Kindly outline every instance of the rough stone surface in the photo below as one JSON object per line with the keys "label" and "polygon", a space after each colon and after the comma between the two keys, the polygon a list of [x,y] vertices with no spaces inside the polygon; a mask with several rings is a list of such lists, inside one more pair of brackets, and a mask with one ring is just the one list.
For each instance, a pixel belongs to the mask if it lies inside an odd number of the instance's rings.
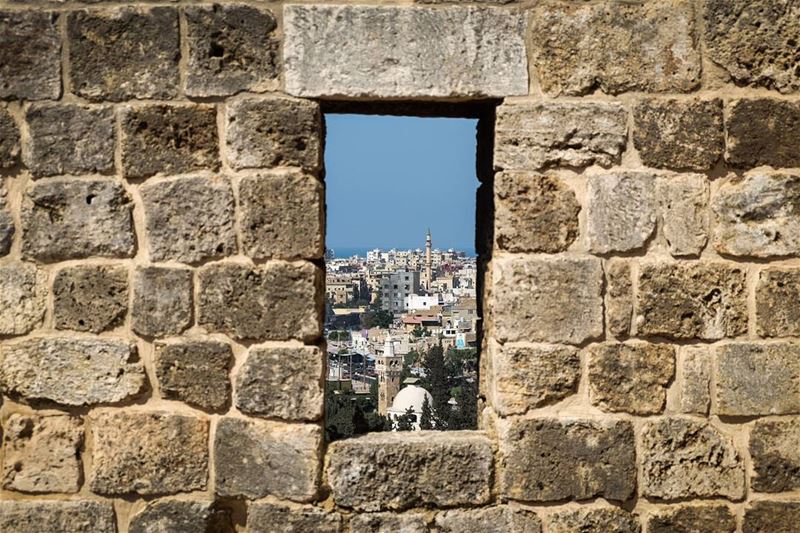
{"label": "rough stone surface", "polygon": [[30,100],[57,99],[61,94],[61,83],[60,34],[58,26],[58,14],[52,12],[36,10],[12,11],[3,9],[0,13],[0,98],[4,99],[13,98]]}
{"label": "rough stone surface", "polygon": [[[14,235],[16,231],[14,219],[8,208],[7,199],[8,193],[4,179],[0,178],[0,256],[5,256],[10,252]],[[1,136],[3,131],[0,131]]]}
{"label": "rough stone surface", "polygon": [[437,514],[435,522],[438,531],[442,533],[542,533],[542,523],[538,516],[532,511],[526,509],[514,508],[503,505],[467,510],[452,510]]}
{"label": "rough stone surface", "polygon": [[252,499],[263,498],[269,494],[278,498],[304,502],[309,501],[315,496],[320,476],[320,451],[322,443],[322,429],[315,425],[291,425],[231,418],[221,418],[218,424],[215,440],[215,451],[216,493],[220,496],[242,496]]}
{"label": "rough stone surface", "polygon": [[734,533],[736,529],[736,518],[728,507],[721,505],[684,505],[680,506],[670,506],[659,509],[651,513],[647,520],[648,528],[648,533],[694,533],[699,532]]}
{"label": "rough stone surface", "polygon": [[202,490],[206,488],[208,472],[208,421],[195,417],[157,412],[104,412],[95,412],[90,415],[90,433],[93,459],[88,475],[88,479],[92,492],[107,495],[117,495],[133,493],[141,495],[151,495]]}
{"label": "rough stone surface", "polygon": [[596,89],[613,94],[631,91],[670,92],[688,92],[699,86],[701,78],[701,62],[694,21],[695,13],[693,2],[686,0],[633,4],[607,1],[589,4],[574,2],[563,4],[543,3],[533,10],[530,25],[532,63],[544,91],[551,94],[580,95]]}
{"label": "rough stone surface", "polygon": [[766,268],[760,272],[756,289],[756,322],[758,335],[765,337],[772,337],[795,336],[800,335],[800,283],[800,269]]}
{"label": "rough stone surface", "polygon": [[580,208],[573,191],[557,177],[515,173],[501,173],[496,175],[494,183],[495,205],[495,236],[498,247],[502,250],[513,252],[533,252],[554,253],[564,251],[574,242],[578,234],[578,215]]}
{"label": "rough stone surface", "polygon": [[10,263],[0,266],[0,335],[19,335],[27,333],[41,323],[45,313],[46,298],[48,294],[46,273],[36,268],[32,263]]}
{"label": "rough stone surface", "polygon": [[225,178],[193,177],[185,177],[149,183],[141,187],[149,246],[150,259],[154,261],[174,260],[186,263],[194,263],[228,255],[236,252],[236,238],[234,226],[234,196],[229,180]]}
{"label": "rough stone surface", "polygon": [[321,258],[323,254],[324,194],[322,184],[313,176],[294,173],[275,173],[266,175],[243,178],[239,186],[239,198],[243,252],[250,257],[258,259],[271,258]]}
{"label": "rough stone surface", "polygon": [[289,507],[268,503],[256,503],[248,506],[247,521],[248,532],[257,533],[295,533],[299,531],[313,531],[317,533],[340,533],[342,526],[341,516],[337,513],[331,513],[315,507]]}
{"label": "rough stone surface", "polygon": [[228,374],[233,360],[232,350],[228,344],[212,340],[181,339],[177,341],[157,342],[155,346],[155,370],[162,396],[166,398],[180,400],[207,410],[220,410],[228,404],[231,388]]}
{"label": "rough stone surface", "polygon": [[710,389],[712,369],[712,356],[709,349],[704,346],[687,346],[681,348],[680,367],[678,371],[681,376],[679,383],[679,412],[693,414],[704,415],[708,413],[710,404]]}
{"label": "rough stone surface", "polygon": [[247,97],[235,100],[226,106],[226,142],[229,164],[236,169],[276,167],[280,166],[299,167],[314,170],[321,165],[323,151],[320,138],[321,134],[321,115],[318,103],[310,101],[275,96],[271,97]]}
{"label": "rough stone surface", "polygon": [[26,114],[26,118],[30,139],[25,146],[24,159],[26,165],[35,177],[68,174],[108,173],[114,171],[115,129],[114,111],[108,107],[91,107],[69,104],[31,105]]}
{"label": "rough stone surface", "polygon": [[580,359],[576,348],[556,345],[509,343],[494,350],[491,363],[493,389],[493,407],[501,415],[521,414],[528,410],[559,401],[577,392],[578,381],[580,376]]}
{"label": "rough stone surface", "polygon": [[319,348],[308,346],[301,347],[288,346],[284,347],[252,347],[236,378],[236,407],[245,414],[293,420],[316,420],[321,416],[324,402],[321,380],[324,374],[325,356]]}
{"label": "rough stone surface", "polygon": [[198,323],[210,330],[226,333],[238,339],[285,340],[291,337],[310,342],[319,336],[321,324],[318,310],[319,306],[321,274],[318,268],[308,262],[291,262],[275,261],[258,268],[232,263],[212,264],[200,270],[198,275],[199,283]]}
{"label": "rough stone surface", "polygon": [[657,414],[663,410],[666,397],[666,391],[672,380],[675,368],[675,350],[673,346],[634,341],[626,343],[613,343],[594,345],[588,349],[590,394],[592,404],[605,411],[616,412],[625,412],[638,415]]}
{"label": "rough stone surface", "polygon": [[635,321],[638,334],[660,336],[678,339],[696,339],[713,340],[741,335],[747,331],[747,321],[745,284],[746,270],[739,266],[720,263],[646,263],[639,266],[638,293],[635,312]]}
{"label": "rough stone surface", "polygon": [[741,416],[800,413],[800,345],[789,342],[772,344],[738,343],[716,347],[716,409],[718,415]]}
{"label": "rough stone surface", "polygon": [[212,501],[178,500],[169,500],[150,501],[143,509],[132,516],[129,528],[129,533],[166,533],[197,532],[230,533],[234,531],[230,518],[230,514],[218,509]]}
{"label": "rough stone surface", "polygon": [[290,5],[284,9],[284,47],[286,91],[297,96],[446,97],[469,96],[490,96],[499,97],[528,94],[527,62],[524,42],[525,20],[521,12],[462,6],[437,8],[400,6],[312,6]]}
{"label": "rough stone surface", "polygon": [[787,492],[800,488],[800,418],[792,417],[775,420],[757,420],[751,429],[749,448],[755,474],[751,481],[752,489],[758,492]]}
{"label": "rough stone surface", "polygon": [[97,256],[106,257],[128,257],[134,255],[135,243],[131,213],[133,201],[120,183],[110,180],[57,180],[34,183],[27,188],[23,198],[21,211],[22,231],[22,256],[48,262]]}
{"label": "rough stone surface", "polygon": [[12,533],[42,533],[47,532],[70,533],[116,533],[116,522],[113,503],[85,500],[63,501],[17,501],[0,501],[0,531]]}
{"label": "rough stone surface", "polygon": [[79,491],[81,479],[80,449],[83,439],[83,426],[80,419],[72,416],[46,416],[13,414],[5,421],[4,439],[3,488],[19,492],[38,493],[73,493]]}
{"label": "rough stone surface", "polygon": [[731,499],[743,498],[745,491],[744,464],[731,439],[706,422],[681,417],[667,417],[646,423],[642,431],[641,460],[642,464],[641,487],[642,494],[647,497],[671,500],[690,498],[724,497]]}
{"label": "rough stone surface", "polygon": [[493,268],[493,300],[492,305],[496,337],[501,341],[553,342],[558,343],[579,344],[588,339],[603,334],[602,270],[600,260],[592,257],[567,257],[545,258],[534,256],[498,257]]}
{"label": "rough stone surface", "polygon": [[767,501],[754,501],[746,509],[742,529],[743,533],[795,533],[797,526],[800,521],[800,502],[777,501],[773,502]]}
{"label": "rough stone surface", "polygon": [[188,49],[186,91],[189,95],[202,97],[234,94],[244,90],[256,91],[275,88],[280,67],[279,40],[276,36],[277,22],[271,11],[245,5],[216,5],[192,6],[185,9]]}
{"label": "rough stone surface", "polygon": [[43,400],[70,406],[77,406],[119,402],[131,398],[143,388],[145,381],[144,367],[137,359],[136,347],[126,341],[107,338],[87,337],[37,337],[3,345],[0,349],[2,387],[7,394],[29,401]]}
{"label": "rough stone surface", "polygon": [[474,432],[423,432],[401,434],[390,432],[369,434],[361,437],[336,442],[329,446],[327,476],[335,502],[339,505],[365,511],[389,509],[396,510],[419,506],[448,506],[485,504],[490,498],[493,459],[490,439],[482,434]]}
{"label": "rough stone surface", "polygon": [[698,174],[683,174],[672,176],[665,176],[657,182],[656,191],[656,196],[659,202],[662,233],[667,242],[668,251],[674,256],[699,256],[707,243],[708,235],[709,216],[707,210],[709,199],[709,185],[706,176]]}
{"label": "rough stone surface", "polygon": [[219,166],[218,133],[216,121],[216,108],[211,105],[164,105],[153,104],[140,107],[125,107],[122,112],[122,165],[125,176],[129,178],[145,178],[159,173],[168,174],[178,174],[202,169],[215,171]]}
{"label": "rough stone surface", "polygon": [[413,513],[402,514],[384,513],[369,513],[353,516],[349,523],[351,532],[356,533],[427,533],[428,529],[424,515]]}
{"label": "rough stone surface", "polygon": [[499,106],[496,113],[494,164],[496,168],[508,170],[536,170],[553,167],[584,167],[594,164],[609,166],[619,162],[627,140],[627,114],[622,104],[607,102],[590,102],[513,103]]}
{"label": "rough stone surface", "polygon": [[171,7],[160,7],[141,9],[130,7],[122,7],[111,10],[87,10],[70,12],[67,18],[67,34],[70,41],[69,54],[72,89],[75,94],[92,101],[106,100],[111,101],[152,98],[158,99],[171,98],[177,94],[180,48],[177,10]]}
{"label": "rough stone surface", "polygon": [[727,141],[726,160],[732,165],[742,167],[754,167],[762,165],[769,165],[777,168],[784,167],[800,167],[800,146],[796,141],[800,134],[800,102],[785,101],[770,99],[743,99],[734,101],[729,104],[726,122]]}
{"label": "rough stone surface", "polygon": [[501,431],[499,459],[499,488],[501,496],[513,499],[532,501],[553,501],[567,499],[581,500],[600,496],[610,500],[625,500],[633,496],[636,485],[636,471],[633,427],[629,422],[612,420],[596,421],[573,419],[543,418],[509,421]]}
{"label": "rough stone surface", "polygon": [[621,171],[600,175],[591,176],[588,181],[587,231],[590,250],[597,253],[625,252],[642,248],[655,232],[657,215],[657,200],[655,194],[656,176],[648,172]]}
{"label": "rough stone surface", "polygon": [[186,269],[148,266],[150,267],[137,267],[134,273],[132,315],[131,327],[137,334],[153,337],[178,334],[192,325],[193,315],[193,271]]}
{"label": "rough stone surface", "polygon": [[550,518],[547,530],[550,533],[599,532],[630,533],[638,533],[642,530],[636,516],[619,508],[613,507],[599,507],[595,508],[585,507],[558,512]]}
{"label": "rough stone surface", "polygon": [[127,312],[128,304],[128,269],[123,266],[93,265],[79,265],[65,268],[58,271],[53,282],[53,319],[55,328],[96,333],[111,329],[121,324]]}
{"label": "rough stone surface", "polygon": [[606,326],[610,334],[617,338],[626,338],[630,334],[633,308],[633,298],[632,279],[630,263],[624,260],[612,260],[605,263],[606,303]]}
{"label": "rough stone surface", "polygon": [[797,68],[800,58],[797,44],[800,40],[800,6],[791,1],[783,0],[764,0],[757,2],[746,0],[706,0],[704,4],[705,34],[706,49],[711,61],[725,68],[737,84],[769,87],[786,93],[800,90],[800,72]]}
{"label": "rough stone surface", "polygon": [[19,128],[11,115],[4,106],[0,106],[0,170],[3,170],[15,167],[19,163],[21,151],[20,136]]}

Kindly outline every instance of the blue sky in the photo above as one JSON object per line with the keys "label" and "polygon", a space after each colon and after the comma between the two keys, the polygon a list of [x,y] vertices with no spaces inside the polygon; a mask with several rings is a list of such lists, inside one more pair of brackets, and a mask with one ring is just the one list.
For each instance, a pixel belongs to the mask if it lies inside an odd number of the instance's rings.
{"label": "blue sky", "polygon": [[475,167],[477,119],[399,117],[393,116],[327,114],[326,119],[327,134],[325,151],[327,218],[327,246],[333,248],[423,248],[426,229],[432,230],[434,247],[473,250],[475,221],[475,197],[478,184]]}

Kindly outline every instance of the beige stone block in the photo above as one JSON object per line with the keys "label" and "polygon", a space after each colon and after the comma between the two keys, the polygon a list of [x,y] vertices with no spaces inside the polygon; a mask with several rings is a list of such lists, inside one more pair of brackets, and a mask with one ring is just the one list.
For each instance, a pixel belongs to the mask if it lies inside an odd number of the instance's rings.
{"label": "beige stone block", "polygon": [[655,193],[656,175],[648,172],[620,171],[611,173],[593,175],[589,177],[587,195],[587,230],[589,249],[596,253],[627,252],[643,248],[655,232],[657,216],[657,202]]}
{"label": "beige stone block", "polygon": [[21,335],[29,332],[42,322],[45,312],[46,299],[48,292],[46,273],[30,263],[20,262],[15,262],[0,266],[0,334],[7,335]]}

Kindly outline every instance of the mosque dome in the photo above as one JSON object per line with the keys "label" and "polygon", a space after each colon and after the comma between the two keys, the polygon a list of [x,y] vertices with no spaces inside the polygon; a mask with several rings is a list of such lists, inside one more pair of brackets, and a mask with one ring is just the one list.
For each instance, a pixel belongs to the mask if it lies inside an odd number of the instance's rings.
{"label": "mosque dome", "polygon": [[405,413],[409,407],[417,414],[421,414],[425,398],[427,397],[430,406],[433,404],[433,399],[431,394],[425,389],[416,385],[408,385],[400,390],[395,397],[389,412],[400,415]]}

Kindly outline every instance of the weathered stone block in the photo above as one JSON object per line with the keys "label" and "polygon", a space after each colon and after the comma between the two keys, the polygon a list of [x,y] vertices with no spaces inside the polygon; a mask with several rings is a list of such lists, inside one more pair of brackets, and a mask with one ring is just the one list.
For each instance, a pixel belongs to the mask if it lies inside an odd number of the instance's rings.
{"label": "weathered stone block", "polygon": [[193,5],[184,10],[186,16],[188,52],[186,90],[187,95],[200,97],[229,95],[246,90],[256,91],[275,88],[280,69],[279,40],[276,36],[277,22],[272,11],[245,5]]}
{"label": "weathered stone block", "polygon": [[131,7],[122,7],[109,10],[87,10],[70,12],[67,18],[67,33],[69,41],[69,55],[72,89],[75,94],[92,101],[118,101],[150,98],[161,99],[174,97],[177,93],[180,50],[177,9],[170,7],[139,8]]}
{"label": "weathered stone block", "polygon": [[680,412],[693,414],[704,415],[708,413],[710,404],[710,390],[713,359],[708,347],[702,346],[686,346],[680,348],[681,354],[679,358],[680,366],[678,372],[680,376],[679,383],[679,403],[678,408]]}
{"label": "weathered stone block", "polygon": [[595,164],[607,167],[619,162],[627,140],[627,113],[620,102],[582,102],[512,103],[499,106],[496,112],[494,165],[497,169],[514,170],[536,170],[554,167],[584,167]]}
{"label": "weathered stone block", "polygon": [[[8,208],[7,199],[8,192],[6,188],[5,180],[0,177],[0,256],[4,256],[10,253],[11,246],[13,241],[13,237],[16,231],[14,220]],[[1,130],[0,135],[2,134]]]}
{"label": "weathered stone block", "polygon": [[6,107],[0,105],[0,170],[3,170],[15,167],[19,162],[21,149],[19,128],[14,119],[8,111]]}
{"label": "weathered stone block", "polygon": [[244,253],[250,257],[259,259],[268,258],[321,258],[323,253],[324,200],[322,184],[312,176],[295,173],[272,173],[267,175],[246,177],[241,180],[239,188],[239,198],[241,218],[242,245]]}
{"label": "weathered stone block", "polygon": [[131,213],[132,209],[131,198],[120,183],[110,180],[55,180],[44,183],[38,182],[29,186],[24,194],[21,211],[22,231],[22,256],[47,262],[96,256],[107,257],[129,257],[134,254],[135,242]]}
{"label": "weathered stone block", "polygon": [[220,496],[243,496],[250,499],[257,499],[272,495],[278,498],[304,502],[311,500],[317,493],[320,474],[322,431],[317,425],[293,425],[232,418],[221,418],[218,423],[215,440],[215,451],[216,493]]}
{"label": "weathered stone block", "polygon": [[760,272],[756,289],[756,320],[758,335],[765,337],[772,337],[795,336],[800,335],[800,269],[766,268]]}
{"label": "weathered stone block", "polygon": [[545,418],[507,421],[500,431],[499,488],[501,496],[513,499],[533,501],[553,501],[567,499],[581,500],[600,496],[610,500],[626,500],[633,496],[636,485],[636,457],[633,428],[629,422],[616,420],[596,421],[589,420]]}
{"label": "weathered stone block", "polygon": [[319,337],[321,325],[319,314],[321,271],[311,263],[275,261],[257,268],[233,263],[219,263],[206,266],[199,271],[198,323],[209,330],[226,333],[238,339],[284,340],[294,338],[306,341],[312,341]]}
{"label": "weathered stone block", "polygon": [[602,532],[629,533],[638,533],[642,530],[636,516],[619,508],[613,507],[584,507],[573,509],[559,512],[550,517],[547,533]]}
{"label": "weathered stone block", "polygon": [[114,153],[116,141],[114,111],[109,107],[91,107],[69,104],[32,105],[25,114],[30,138],[26,145],[23,155],[26,165],[35,177],[65,174],[107,173],[114,170]]}
{"label": "weathered stone block", "polygon": [[32,500],[26,501],[0,500],[0,531],[12,533],[41,533],[48,532],[71,533],[85,533],[89,531],[96,533],[116,533],[116,519],[112,502],[105,502],[84,500],[64,501]]}
{"label": "weathered stone block", "polygon": [[186,173],[196,170],[217,170],[219,166],[218,132],[216,121],[216,108],[211,105],[160,105],[153,104],[140,107],[130,107],[122,109],[122,165],[125,176],[129,178],[145,178],[159,173],[168,174]]}
{"label": "weathered stone block", "polygon": [[795,417],[776,420],[757,420],[751,429],[749,447],[755,473],[751,480],[752,489],[759,492],[787,492],[800,488],[800,418]]}
{"label": "weathered stone block", "polygon": [[74,493],[79,490],[82,476],[80,460],[80,449],[83,439],[83,425],[79,418],[68,416],[46,416],[13,414],[5,421],[4,436],[3,489],[31,493]]}
{"label": "weathered stone block", "polygon": [[616,412],[624,412],[641,415],[656,414],[662,411],[665,403],[666,391],[674,376],[675,364],[675,350],[673,346],[632,341],[627,343],[611,343],[595,345],[588,348],[590,396],[592,404],[605,411]]}
{"label": "weathered stone block", "polygon": [[93,459],[88,475],[91,490],[97,494],[114,495],[134,493],[142,495],[164,494],[205,489],[208,475],[208,439],[209,429],[207,420],[194,417],[157,412],[123,412],[101,411],[90,414],[90,434]]}
{"label": "weathered stone block", "polygon": [[527,64],[524,41],[525,21],[521,12],[475,7],[447,7],[437,8],[401,6],[313,6],[289,5],[284,8],[284,52],[287,92],[296,96],[443,97],[488,96],[499,97],[528,94]]}
{"label": "weathered stone block", "polygon": [[37,10],[2,10],[0,14],[0,99],[22,99],[29,100],[58,99],[61,94],[61,44],[57,13]]}
{"label": "weathered stone block", "polygon": [[501,173],[496,175],[494,184],[495,204],[495,236],[497,244],[500,249],[512,252],[534,252],[553,253],[565,251],[575,240],[578,234],[578,214],[581,208],[572,190],[557,177],[516,173]]}
{"label": "weathered stone block", "polygon": [[800,132],[800,102],[787,101],[771,99],[743,99],[732,101],[729,105],[726,121],[727,142],[726,159],[731,165],[743,167],[754,167],[762,165],[769,165],[775,167],[800,167],[800,145],[796,142]]}
{"label": "weathered stone block", "polygon": [[143,387],[146,379],[143,366],[137,359],[136,347],[126,341],[106,338],[88,337],[38,337],[5,344],[0,350],[0,375],[2,387],[7,394],[29,401],[50,401],[61,405],[78,406],[120,402],[136,395]]}
{"label": "weathered stone block", "polygon": [[737,343],[716,347],[716,411],[718,415],[741,416],[800,413],[800,345],[792,343],[760,344],[749,343]]}
{"label": "weathered stone block", "polygon": [[641,441],[642,463],[641,492],[646,497],[670,500],[693,498],[724,497],[732,500],[744,497],[745,485],[744,464],[731,439],[706,422],[688,418],[668,417],[645,423]]}
{"label": "weathered stone block", "polygon": [[630,263],[624,260],[613,259],[605,263],[605,269],[606,299],[605,303],[606,311],[606,326],[610,334],[618,338],[623,338],[628,336],[631,330],[631,324],[633,309],[633,298],[632,277]]}
{"label": "weathered stone block", "polygon": [[686,533],[710,531],[721,533],[734,533],[736,529],[736,518],[728,507],[721,505],[682,505],[678,506],[666,506],[650,513],[647,521],[648,527],[648,533]]}
{"label": "weathered stone block", "polygon": [[538,516],[532,511],[520,508],[514,508],[503,505],[466,510],[452,510],[437,514],[435,523],[438,531],[442,533],[542,533],[542,523]]}
{"label": "weathered stone block", "polygon": [[211,501],[181,500],[168,499],[148,502],[144,508],[132,516],[129,528],[129,533],[211,532],[220,533],[226,533],[234,531],[230,518],[230,514],[220,509]]}
{"label": "weathered stone block", "polygon": [[495,259],[493,270],[493,299],[492,306],[495,323],[495,333],[500,341],[552,342],[556,343],[579,344],[590,338],[600,336],[603,331],[602,270],[600,260],[592,257],[570,257],[512,256]]}
{"label": "weathered stone block", "polygon": [[394,533],[398,532],[407,533],[428,533],[428,528],[424,515],[416,513],[397,514],[389,513],[365,513],[367,514],[354,515],[349,522],[350,531],[354,533]]}
{"label": "weathered stone block", "polygon": [[656,193],[659,203],[661,227],[670,254],[674,256],[699,256],[707,242],[707,234],[709,222],[708,208],[709,196],[709,186],[707,178],[703,175],[697,174],[682,174],[684,175],[666,176],[657,182]]}
{"label": "weathered stone block", "polygon": [[800,520],[800,502],[782,501],[755,501],[750,503],[746,509],[742,529],[743,533],[794,533]]}
{"label": "weathered stone block", "polygon": [[698,87],[701,79],[701,62],[694,21],[695,13],[692,1],[680,0],[675,2],[633,4],[607,1],[595,4],[575,3],[558,4],[544,3],[533,10],[530,26],[532,60],[543,89],[546,93],[578,95],[597,89],[613,94],[631,91],[654,92],[688,92]]}
{"label": "weathered stone block", "polygon": [[490,439],[476,432],[423,432],[408,433],[387,432],[369,434],[358,438],[339,441],[329,445],[327,474],[335,502],[339,505],[364,511],[397,510],[419,506],[438,506],[477,505],[487,503],[490,497],[493,458]]}
{"label": "weathered stone block", "polygon": [[694,339],[713,340],[741,335],[747,331],[746,292],[746,273],[744,268],[724,263],[653,263],[643,263],[639,268],[638,291],[635,313],[637,334],[661,336],[679,339]]}
{"label": "weathered stone block", "polygon": [[712,208],[716,216],[716,229],[714,237],[715,250],[723,254],[762,257],[793,255],[800,253],[800,221],[797,216],[800,205],[800,174],[757,171],[746,174],[743,178],[734,178],[721,185],[712,200]]}
{"label": "weathered stone block", "polygon": [[56,328],[97,333],[116,327],[122,322],[127,312],[128,304],[128,272],[126,266],[92,265],[79,265],[65,268],[58,271],[53,282],[53,320]]}
{"label": "weathered stone block", "polygon": [[621,171],[607,174],[591,176],[588,181],[587,231],[590,250],[597,253],[625,252],[643,248],[655,231],[657,215],[657,202],[655,194],[656,176],[647,172]]}
{"label": "weathered stone block", "polygon": [[337,513],[327,512],[319,508],[307,506],[299,507],[290,507],[268,503],[255,503],[249,506],[247,516],[247,529],[253,533],[294,533],[300,531],[313,531],[317,533],[340,533],[342,526],[341,516]]}
{"label": "weathered stone block", "polygon": [[41,323],[45,313],[46,299],[48,293],[47,284],[47,274],[30,263],[16,262],[0,266],[0,335],[19,335],[27,333]]}
{"label": "weathered stone block", "polygon": [[494,387],[492,404],[495,410],[502,415],[521,414],[528,410],[559,401],[577,392],[578,381],[580,376],[580,359],[576,348],[556,345],[509,343],[493,350],[491,357],[492,381]]}
{"label": "weathered stone block", "polygon": [[230,393],[229,371],[233,360],[232,348],[226,343],[212,340],[196,340],[182,339],[168,342],[156,342],[155,347],[155,370],[162,396],[166,398],[180,400],[207,410],[219,410],[228,404]]}
{"label": "weathered stone block", "polygon": [[321,140],[322,134],[322,121],[319,105],[311,101],[272,96],[255,98],[248,97],[235,100],[226,106],[226,142],[228,162],[235,169],[276,167],[280,166],[299,167],[314,170],[321,166],[322,152]]}
{"label": "weathered stone block", "polygon": [[193,318],[193,272],[188,269],[159,267],[151,266],[147,267],[137,267],[134,274],[133,289],[132,318],[131,327],[137,334],[153,337],[178,334],[191,326]]}

